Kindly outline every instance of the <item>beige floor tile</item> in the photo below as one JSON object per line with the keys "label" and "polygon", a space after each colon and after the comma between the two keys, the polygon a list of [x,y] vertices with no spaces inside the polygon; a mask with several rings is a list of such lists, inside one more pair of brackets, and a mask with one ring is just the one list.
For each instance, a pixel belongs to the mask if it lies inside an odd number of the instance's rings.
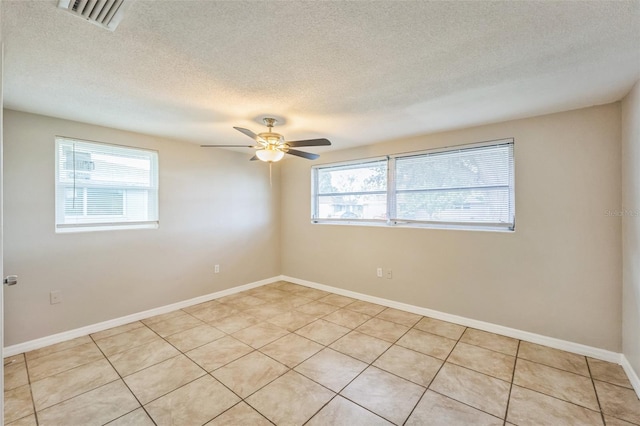
{"label": "beige floor tile", "polygon": [[312,302],[313,300],[296,294],[292,294],[278,301],[277,304],[283,307],[287,308],[287,310],[293,309],[296,307],[304,305]]}
{"label": "beige floor tile", "polygon": [[640,424],[640,401],[634,391],[630,389],[595,380],[595,385],[603,413],[610,416],[636,424]]}
{"label": "beige floor tile", "polygon": [[430,390],[428,390],[424,395],[418,404],[406,423],[407,426],[420,426],[424,425],[441,426],[464,426],[468,425],[483,426],[502,426],[503,420],[476,409]]}
{"label": "beige floor tile", "polygon": [[276,302],[291,294],[281,290],[273,289],[269,289],[260,291],[256,290],[252,295],[268,302]]}
{"label": "beige floor tile", "polygon": [[104,355],[102,353],[94,343],[88,343],[57,352],[27,361],[30,379],[33,382],[87,363],[104,359]]}
{"label": "beige floor tile", "polygon": [[243,297],[237,298],[228,302],[228,304],[241,311],[247,309],[262,305],[268,303],[268,302],[262,299],[249,295],[243,295]]}
{"label": "beige floor tile", "polygon": [[369,367],[341,392],[343,396],[396,424],[403,424],[426,389],[417,385],[374,367]]}
{"label": "beige floor tile", "polygon": [[96,425],[102,425],[127,413],[140,406],[137,401],[121,380],[118,380],[77,396],[73,398],[39,412],[38,419],[41,425],[81,425],[85,426]]}
{"label": "beige floor tile", "polygon": [[353,311],[365,314],[371,316],[375,316],[387,308],[385,306],[379,305],[372,303],[358,300],[346,306],[345,308]]}
{"label": "beige floor tile", "polygon": [[510,384],[504,381],[449,363],[445,363],[429,388],[434,391],[503,419],[505,416],[509,394]]}
{"label": "beige floor tile", "polygon": [[281,281],[277,288],[284,291],[292,293],[306,288],[308,288],[303,286],[284,281]]}
{"label": "beige floor tile", "polygon": [[408,327],[398,324],[392,322],[379,319],[377,317],[369,320],[356,329],[358,331],[383,340],[393,343],[396,341],[410,329]]}
{"label": "beige floor tile", "polygon": [[330,294],[329,292],[311,288],[302,288],[304,289],[297,290],[293,293],[296,295],[308,298],[313,300],[321,298],[326,296]]}
{"label": "beige floor tile", "polygon": [[260,323],[255,325],[233,333],[233,337],[247,344],[256,349],[257,349],[282,337],[288,334],[288,331],[269,323]]}
{"label": "beige floor tile", "polygon": [[137,346],[129,350],[123,351],[109,357],[109,360],[118,373],[122,376],[127,376],[143,369],[159,363],[180,354],[178,350],[162,339],[159,338],[149,343]]}
{"label": "beige floor tile", "polygon": [[223,332],[207,324],[204,324],[187,330],[173,334],[167,337],[166,340],[182,352],[185,352],[216,340],[225,336]]}
{"label": "beige floor tile", "polygon": [[340,309],[323,317],[323,319],[348,328],[353,329],[361,325],[370,319],[371,319],[371,316],[357,312],[344,309]]}
{"label": "beige floor tile", "polygon": [[15,362],[4,367],[4,391],[10,390],[24,385],[29,383],[26,366],[25,362]]}
{"label": "beige floor tile", "polygon": [[330,294],[322,298],[317,300],[318,301],[340,307],[344,307],[356,301],[356,300],[348,297],[335,294]]}
{"label": "beige floor tile", "polygon": [[225,337],[199,347],[186,353],[186,355],[207,371],[209,372],[225,365],[232,361],[245,355],[253,351],[251,347],[230,336]]}
{"label": "beige floor tile", "polygon": [[380,426],[391,425],[393,424],[354,403],[338,395],[333,399],[308,422],[305,426],[320,426],[333,425],[356,426]]}
{"label": "beige floor tile", "polygon": [[442,365],[442,361],[424,354],[397,345],[393,345],[375,361],[373,365],[381,369],[399,376],[425,387],[429,385]]}
{"label": "beige floor tile", "polygon": [[395,343],[396,344],[443,360],[449,355],[456,343],[454,340],[413,329],[411,329]]}
{"label": "beige floor tile", "polygon": [[4,392],[4,422],[5,424],[22,418],[34,412],[34,408],[32,402],[31,391],[28,385],[26,385]]}
{"label": "beige floor tile", "polygon": [[232,315],[214,320],[209,322],[209,324],[222,331],[228,334],[230,334],[245,328],[247,328],[260,322],[261,320],[255,317],[249,315],[245,313],[238,313]]}
{"label": "beige floor tile", "polygon": [[424,317],[413,327],[419,330],[451,339],[456,340],[460,339],[466,328],[466,327],[456,324],[428,317]]}
{"label": "beige floor tile", "polygon": [[323,346],[315,342],[295,334],[290,334],[262,347],[260,351],[265,354],[290,368],[294,367],[324,348]]}
{"label": "beige floor tile", "polygon": [[540,392],[570,402],[595,410],[599,410],[598,403],[591,379],[583,376],[532,362],[522,359],[517,359],[513,383],[522,387]]}
{"label": "beige floor tile", "polygon": [[305,314],[301,312],[295,311],[291,311],[271,318],[267,321],[281,328],[292,332],[316,320],[317,318],[316,316]]}
{"label": "beige floor tile", "polygon": [[149,329],[150,328],[163,338],[179,332],[185,331],[200,325],[204,325],[202,321],[186,313],[184,315],[164,321],[148,324]]}
{"label": "beige floor tile", "polygon": [[232,294],[219,298],[215,299],[216,302],[221,303],[230,303],[236,300],[243,298],[247,296],[252,296],[256,295],[252,292],[252,290],[256,290],[258,289],[253,289],[251,290]]}
{"label": "beige floor tile", "polygon": [[186,311],[180,310],[175,310],[169,312],[151,317],[141,320],[147,326],[170,320],[176,319],[183,316],[187,315]]}
{"label": "beige floor tile", "polygon": [[34,414],[30,414],[30,415],[14,421],[10,423],[6,423],[6,426],[37,426],[37,424],[36,419]]}
{"label": "beige floor tile", "polygon": [[208,426],[238,426],[242,425],[259,426],[270,426],[273,424],[244,402],[241,402],[206,424]]}
{"label": "beige floor tile", "polygon": [[26,354],[23,353],[19,354],[4,358],[4,366],[20,363],[25,363],[25,355]]}
{"label": "beige floor tile", "polygon": [[[246,402],[274,423],[278,425],[302,425],[336,394],[293,371],[289,371],[248,398]],[[282,401],[288,401],[284,405]]]}
{"label": "beige floor tile", "polygon": [[93,342],[90,336],[82,336],[77,338],[66,341],[28,352],[24,353],[27,360],[32,360],[40,357],[46,355],[59,351],[71,348],[76,346]]}
{"label": "beige floor tile", "polygon": [[139,321],[134,322],[115,327],[91,334],[90,336],[95,340],[99,340],[104,338],[109,337],[125,332],[130,331],[137,328],[144,327],[143,323]]}
{"label": "beige floor tile", "polygon": [[258,318],[262,320],[267,320],[270,318],[280,315],[291,310],[278,303],[270,303],[245,310],[244,313]]}
{"label": "beige floor tile", "polygon": [[[203,309],[222,305],[219,302],[220,299],[214,299],[216,300],[211,300],[183,308],[181,310],[187,313],[192,314],[192,313]],[[242,297],[243,296],[237,295],[238,297]]]}
{"label": "beige floor tile", "polygon": [[367,364],[343,354],[330,349],[326,348],[299,365],[294,370],[336,392],[338,392],[350,382],[361,372],[367,367]]}
{"label": "beige floor tile", "polygon": [[511,382],[515,365],[515,357],[507,355],[480,347],[459,342],[452,351],[447,361],[506,381]]}
{"label": "beige floor tile", "polygon": [[329,346],[333,349],[367,363],[371,363],[386,350],[391,346],[391,343],[353,330],[352,332],[341,338]]}
{"label": "beige floor tile", "polygon": [[183,355],[180,355],[157,364],[126,377],[124,379],[127,385],[136,396],[141,403],[145,404],[186,384],[205,374],[205,372],[193,362]]}
{"label": "beige floor tile", "polygon": [[337,307],[337,306],[315,301],[302,305],[296,307],[295,310],[304,313],[311,315],[318,316],[322,316],[327,315],[341,308]]}
{"label": "beige floor tile", "polygon": [[106,424],[109,426],[155,426],[154,422],[151,419],[147,414],[143,408],[139,408],[118,418]]}
{"label": "beige floor tile", "polygon": [[83,393],[119,379],[119,376],[106,359],[91,362],[55,375],[44,378],[31,384],[34,402],[37,411],[41,410],[66,400]]}
{"label": "beige floor tile", "polygon": [[615,418],[610,416],[604,415],[605,425],[608,426],[635,426],[633,423],[627,422],[623,420]]}
{"label": "beige floor tile", "polygon": [[213,376],[234,392],[244,398],[245,398],[275,379],[288,371],[287,367],[266,356],[259,352],[255,351],[214,371]]}
{"label": "beige floor tile", "polygon": [[524,426],[551,425],[557,426],[570,425],[578,425],[582,426],[593,425],[602,425],[602,419],[600,413],[562,400],[514,385],[511,394],[509,405],[507,420],[515,424]]}
{"label": "beige floor tile", "polygon": [[167,425],[201,425],[217,416],[240,401],[238,397],[209,375],[206,375],[171,392],[145,406],[148,412],[158,426]]}
{"label": "beige floor tile", "polygon": [[240,313],[240,311],[233,307],[226,304],[215,303],[217,304],[211,304],[203,308],[193,311],[189,312],[189,314],[198,319],[205,322],[210,323],[214,322],[217,320],[236,314]]}
{"label": "beige floor tile", "polygon": [[377,315],[377,318],[384,320],[393,322],[402,325],[409,327],[414,326],[423,316],[416,314],[392,308],[386,308],[385,310]]}
{"label": "beige floor tile", "polygon": [[460,341],[482,347],[509,355],[515,356],[518,349],[518,340],[511,338],[471,328],[467,328],[461,337]]}
{"label": "beige floor tile", "polygon": [[604,361],[597,360],[592,358],[588,358],[588,362],[591,374],[594,379],[597,380],[614,384],[632,389],[632,386],[624,370],[620,365]]}
{"label": "beige floor tile", "polygon": [[568,371],[588,377],[590,377],[589,370],[587,366],[587,362],[585,357],[580,355],[528,342],[522,341],[518,351],[518,357],[549,366]]}
{"label": "beige floor tile", "polygon": [[131,348],[157,339],[158,335],[147,327],[141,327],[135,329],[96,341],[96,343],[107,357],[123,351],[131,349]]}
{"label": "beige floor tile", "polygon": [[350,331],[348,328],[320,319],[319,319],[296,331],[295,333],[324,345],[328,345],[335,341],[346,334]]}

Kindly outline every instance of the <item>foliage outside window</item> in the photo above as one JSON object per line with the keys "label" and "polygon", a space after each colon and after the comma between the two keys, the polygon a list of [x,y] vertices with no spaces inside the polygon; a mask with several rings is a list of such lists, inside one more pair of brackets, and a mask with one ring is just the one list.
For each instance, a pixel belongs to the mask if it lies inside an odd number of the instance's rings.
{"label": "foliage outside window", "polygon": [[437,150],[396,155],[381,158],[312,167],[312,221],[316,223],[347,223],[376,224],[398,226],[419,226],[480,229],[513,230],[515,225],[513,139]]}
{"label": "foliage outside window", "polygon": [[139,228],[158,228],[158,152],[134,148],[57,137],[56,142],[56,232],[69,232]]}

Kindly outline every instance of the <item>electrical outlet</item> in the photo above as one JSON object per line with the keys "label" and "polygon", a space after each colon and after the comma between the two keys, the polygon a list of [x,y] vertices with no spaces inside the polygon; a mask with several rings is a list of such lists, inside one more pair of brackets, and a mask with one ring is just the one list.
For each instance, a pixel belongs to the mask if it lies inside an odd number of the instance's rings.
{"label": "electrical outlet", "polygon": [[220,265],[215,265],[214,269],[214,273],[216,273],[216,274],[220,272]]}
{"label": "electrical outlet", "polygon": [[386,272],[386,278],[388,279],[392,279],[392,270],[390,269],[389,268]]}
{"label": "electrical outlet", "polygon": [[61,303],[61,292],[60,290],[50,291],[50,304],[56,304]]}
{"label": "electrical outlet", "polygon": [[378,267],[376,271],[377,275],[378,278],[382,278],[383,276],[383,268],[379,267]]}

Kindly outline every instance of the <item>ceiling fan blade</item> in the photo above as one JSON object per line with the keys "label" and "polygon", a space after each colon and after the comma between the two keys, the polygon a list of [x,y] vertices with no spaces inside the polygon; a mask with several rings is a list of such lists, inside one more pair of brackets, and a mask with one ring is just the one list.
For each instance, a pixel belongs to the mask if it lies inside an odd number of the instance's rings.
{"label": "ceiling fan blade", "polygon": [[249,161],[256,161],[260,159],[255,155],[249,159],[251,160]]}
{"label": "ceiling fan blade", "polygon": [[288,149],[290,150],[284,151],[288,154],[289,154],[312,160],[319,158],[319,154],[310,153],[292,149]]}
{"label": "ceiling fan blade", "polygon": [[248,136],[253,139],[253,140],[258,141],[258,135],[253,132],[250,130],[245,128],[235,127],[233,128]]}
{"label": "ceiling fan blade", "polygon": [[227,145],[223,144],[221,145],[201,145],[201,147],[228,147],[247,148],[258,148],[260,147],[249,145]]}
{"label": "ceiling fan blade", "polygon": [[285,143],[291,147],[316,146],[327,146],[331,145],[331,143],[328,139],[322,138],[320,139],[314,139],[294,141],[288,141]]}

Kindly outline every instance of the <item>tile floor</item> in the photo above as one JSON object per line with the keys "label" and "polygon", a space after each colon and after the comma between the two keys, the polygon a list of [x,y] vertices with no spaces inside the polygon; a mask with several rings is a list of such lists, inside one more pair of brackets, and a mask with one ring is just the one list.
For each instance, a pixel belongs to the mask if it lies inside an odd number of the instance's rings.
{"label": "tile floor", "polygon": [[5,425],[204,425],[382,425],[386,424],[427,425],[623,425],[640,424],[640,403],[621,367],[617,365],[285,282],[279,282],[5,359]]}

